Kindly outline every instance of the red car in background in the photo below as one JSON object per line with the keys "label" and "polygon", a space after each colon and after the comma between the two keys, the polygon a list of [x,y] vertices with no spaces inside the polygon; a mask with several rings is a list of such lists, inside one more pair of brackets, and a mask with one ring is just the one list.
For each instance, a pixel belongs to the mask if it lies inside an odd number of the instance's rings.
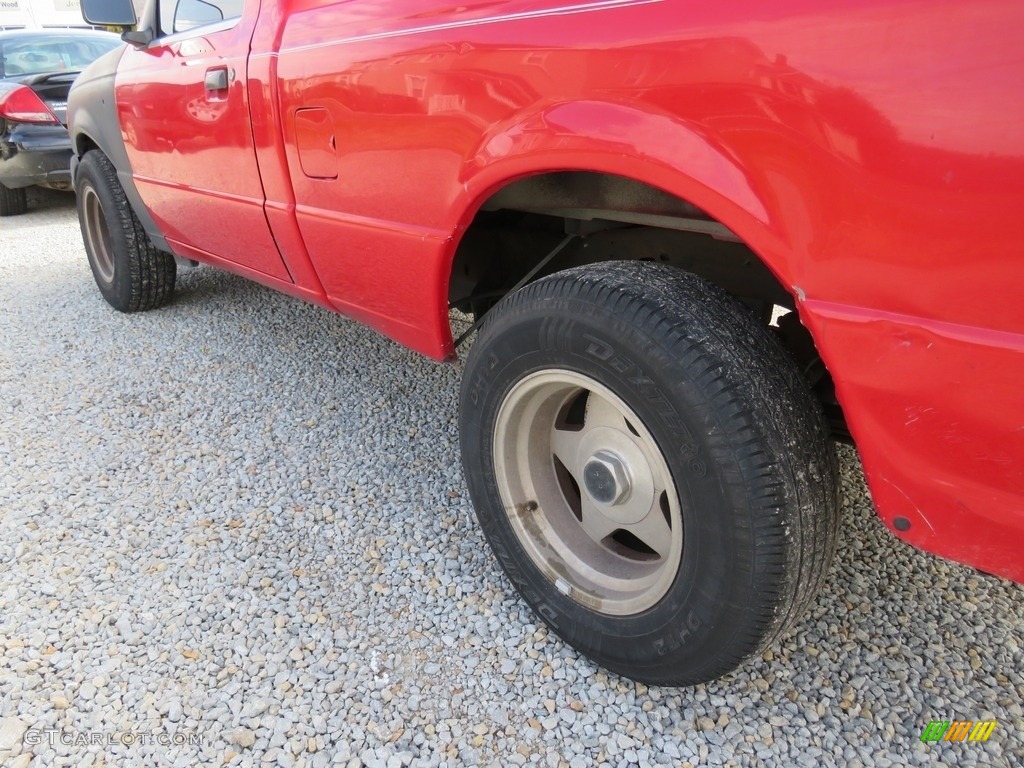
{"label": "red car in background", "polygon": [[836,550],[840,501],[833,438],[857,443],[880,519],[899,537],[916,546],[1024,582],[1024,261],[1015,224],[1024,205],[1024,65],[1019,42],[1024,6],[1015,0],[949,4],[891,0],[709,4],[680,0],[497,0],[455,6],[426,0],[329,2],[321,0],[166,0],[149,3],[138,21],[128,0],[82,0],[91,23],[124,26],[128,48],[83,72],[71,93],[69,112],[80,220],[90,265],[102,296],[119,311],[152,310],[172,298],[177,258],[215,265],[358,319],[438,361],[456,358],[450,310],[470,314],[476,338],[466,363],[460,412],[464,469],[482,528],[512,583],[554,631],[605,667],[650,683],[688,684],[719,677],[772,643],[814,599]]}

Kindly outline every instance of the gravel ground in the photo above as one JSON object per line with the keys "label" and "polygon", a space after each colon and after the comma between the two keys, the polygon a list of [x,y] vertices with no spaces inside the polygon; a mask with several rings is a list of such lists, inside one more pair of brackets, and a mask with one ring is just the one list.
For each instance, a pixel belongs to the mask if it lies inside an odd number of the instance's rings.
{"label": "gravel ground", "polygon": [[[99,297],[86,263],[70,196],[37,194],[28,216],[0,220],[0,762],[10,766],[166,765],[571,765],[1024,765],[1024,588],[912,550],[889,535],[874,516],[855,452],[840,450],[846,502],[838,559],[810,615],[764,656],[720,682],[690,689],[650,689],[602,671],[548,633],[517,598],[488,551],[473,517],[458,462],[456,412],[459,367],[433,364],[340,317],[206,267],[182,273],[172,306],[136,317],[116,314]],[[918,738],[930,719],[998,719],[989,743],[925,745]]]}

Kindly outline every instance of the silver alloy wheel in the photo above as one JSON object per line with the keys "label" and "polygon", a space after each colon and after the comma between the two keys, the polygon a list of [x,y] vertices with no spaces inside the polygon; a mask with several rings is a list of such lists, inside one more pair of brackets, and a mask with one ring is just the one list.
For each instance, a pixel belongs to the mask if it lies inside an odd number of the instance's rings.
{"label": "silver alloy wheel", "polygon": [[650,433],[625,402],[596,380],[571,371],[552,369],[528,374],[509,391],[498,412],[493,446],[497,486],[516,536],[532,560],[559,591],[592,610],[609,615],[632,615],[652,607],[667,593],[677,574],[683,547],[683,525],[679,501],[666,461]]}
{"label": "silver alloy wheel", "polygon": [[109,283],[113,281],[114,273],[114,262],[110,235],[97,192],[92,186],[86,186],[82,191],[82,198],[83,218],[85,234],[96,268],[104,282]]}

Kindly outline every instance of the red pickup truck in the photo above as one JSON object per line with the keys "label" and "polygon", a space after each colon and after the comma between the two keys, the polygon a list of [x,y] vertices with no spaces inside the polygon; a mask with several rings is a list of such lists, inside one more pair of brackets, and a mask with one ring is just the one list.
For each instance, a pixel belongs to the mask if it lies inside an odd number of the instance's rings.
{"label": "red pickup truck", "polygon": [[814,598],[836,549],[840,501],[833,439],[857,444],[880,518],[903,541],[1004,577],[1024,582],[1024,265],[1019,224],[1024,207],[1024,5],[1017,0],[954,3],[878,0],[711,3],[686,0],[477,0],[460,5],[414,0],[150,0],[138,20],[129,0],[82,0],[89,22],[123,27],[127,46],[93,64],[76,82],[68,106],[78,207],[88,259],[102,296],[118,311],[152,310],[172,298],[178,258],[214,265],[360,320],[437,361],[455,359],[460,340],[475,332],[463,379],[459,420],[465,475],[481,526],[511,582],[548,625],[577,649],[613,670],[652,683],[687,684],[719,677],[774,641]]}

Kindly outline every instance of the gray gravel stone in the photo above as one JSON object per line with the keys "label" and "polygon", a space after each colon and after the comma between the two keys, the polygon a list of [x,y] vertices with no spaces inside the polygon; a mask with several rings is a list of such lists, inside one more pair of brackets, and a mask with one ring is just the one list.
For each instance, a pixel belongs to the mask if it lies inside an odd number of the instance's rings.
{"label": "gray gravel stone", "polygon": [[227,734],[227,740],[231,743],[239,746],[243,748],[250,748],[255,742],[255,733],[249,729],[243,728],[239,728]]}
{"label": "gray gravel stone", "polygon": [[28,728],[28,724],[22,720],[16,717],[4,717],[0,722],[0,751],[9,752],[13,752],[20,748],[24,734]]}
{"label": "gray gravel stone", "polygon": [[[524,606],[496,565],[473,518],[459,463],[456,418],[460,368],[427,362],[349,321],[213,269],[182,270],[175,302],[157,312],[123,316],[104,305],[88,273],[70,196],[33,192],[31,213],[0,222],[0,765],[31,757],[39,765],[314,765],[664,765],[837,766],[1024,765],[1024,589],[918,552],[892,539],[873,514],[855,451],[840,449],[845,504],[839,553],[822,593],[791,633],[728,678],[691,689],[649,689],[606,672],[566,647]],[[200,743],[90,747],[59,743],[25,744],[27,728],[70,733],[168,733]],[[954,717],[999,721],[989,744],[922,744],[919,735],[930,720]]]}

